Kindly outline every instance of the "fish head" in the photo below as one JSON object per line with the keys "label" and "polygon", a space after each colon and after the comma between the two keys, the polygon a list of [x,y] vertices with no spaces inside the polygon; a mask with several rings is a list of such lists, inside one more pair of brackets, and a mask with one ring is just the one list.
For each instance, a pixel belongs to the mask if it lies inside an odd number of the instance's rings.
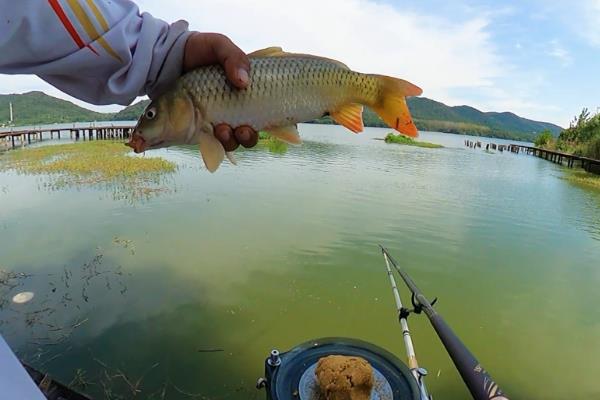
{"label": "fish head", "polygon": [[159,97],[151,102],[146,108],[135,127],[130,139],[127,145],[134,149],[134,153],[141,153],[147,150],[167,147],[171,145],[188,143],[195,131],[195,114],[193,104],[186,94],[168,93]]}

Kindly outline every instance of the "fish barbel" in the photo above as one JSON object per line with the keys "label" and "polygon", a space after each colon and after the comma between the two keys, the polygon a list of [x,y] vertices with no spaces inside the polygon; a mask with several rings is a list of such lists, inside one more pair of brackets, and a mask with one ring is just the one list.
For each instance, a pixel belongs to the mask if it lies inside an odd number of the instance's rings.
{"label": "fish barbel", "polygon": [[288,143],[297,144],[301,142],[295,124],[329,115],[338,123],[356,133],[363,131],[362,110],[364,105],[371,108],[391,127],[403,134],[417,137],[417,129],[410,116],[405,97],[421,95],[422,90],[409,82],[391,77],[354,72],[338,61],[311,55],[286,53],[276,46],[250,53],[250,83],[246,89],[236,89],[227,81],[223,68],[217,65],[201,67],[185,74],[177,80],[171,88],[149,104],[136,126],[128,144],[137,153],[150,149],[165,147],[178,144],[199,144],[201,154],[207,169],[214,173],[226,156],[233,160],[213,134],[214,126],[224,123],[234,127],[246,125],[257,131],[264,131]]}

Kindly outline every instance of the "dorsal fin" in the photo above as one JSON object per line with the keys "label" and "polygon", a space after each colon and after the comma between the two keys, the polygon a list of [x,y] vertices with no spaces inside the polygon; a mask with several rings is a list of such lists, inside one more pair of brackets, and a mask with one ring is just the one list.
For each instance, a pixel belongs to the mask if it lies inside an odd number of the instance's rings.
{"label": "dorsal fin", "polygon": [[249,57],[272,57],[281,56],[289,53],[284,52],[282,48],[277,46],[273,46],[275,47],[270,47],[258,50],[255,51],[248,54]]}
{"label": "dorsal fin", "polygon": [[248,54],[248,57],[254,58],[269,57],[300,57],[313,58],[317,59],[326,60],[335,64],[345,69],[349,69],[345,64],[337,60],[332,59],[309,54],[297,53],[290,53],[285,51],[280,47],[274,46],[254,51]]}

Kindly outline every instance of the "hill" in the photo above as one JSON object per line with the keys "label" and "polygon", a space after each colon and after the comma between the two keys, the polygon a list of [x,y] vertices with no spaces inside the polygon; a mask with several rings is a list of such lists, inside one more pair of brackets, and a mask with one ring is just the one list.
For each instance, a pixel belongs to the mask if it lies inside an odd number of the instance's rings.
{"label": "hill", "polygon": [[463,105],[451,107],[439,102],[425,98],[411,98],[408,102],[415,120],[430,121],[439,120],[453,122],[458,122],[488,127],[491,133],[504,133],[523,134],[534,138],[540,131],[549,130],[556,136],[562,131],[562,128],[554,124],[536,121],[520,117],[513,113],[507,112],[483,112],[472,107]]}
{"label": "hill", "polygon": [[[556,125],[550,123],[530,120],[509,112],[483,112],[475,108],[465,105],[451,107],[437,101],[422,97],[408,98],[408,104],[416,124],[420,130],[437,131],[460,134],[467,134],[533,141],[538,134],[545,130],[549,130],[554,136],[558,136],[563,129]],[[127,107],[117,113],[100,113],[85,109],[67,101],[55,98],[40,92],[30,92],[25,94],[9,95],[0,95],[0,125],[8,122],[9,118],[8,103],[12,101],[15,118],[14,125],[26,125],[47,123],[116,120],[136,120],[150,101],[144,100]],[[363,117],[366,126],[386,126],[372,110],[366,109]],[[314,121],[321,123],[334,123],[327,117]]]}
{"label": "hill", "polygon": [[0,124],[6,124],[10,121],[9,110],[9,102],[13,104],[14,126],[55,123],[96,121],[110,119],[109,115],[92,111],[78,106],[70,102],[50,96],[38,91],[21,94],[0,95]]}
{"label": "hill", "polygon": [[144,111],[146,107],[150,102],[149,100],[142,100],[138,102],[126,107],[117,113],[114,114],[111,119],[117,121],[124,121],[137,120]]}
{"label": "hill", "polygon": [[[548,130],[556,137],[564,129],[554,124],[526,119],[509,112],[484,112],[469,106],[449,106],[437,101],[422,97],[408,98],[408,105],[414,120],[419,130],[434,131],[459,134],[466,134],[482,136],[533,141],[540,132]],[[385,123],[372,111],[365,108],[363,118],[366,126],[377,126],[386,127]],[[322,123],[333,123],[329,117],[325,117],[316,121]]]}

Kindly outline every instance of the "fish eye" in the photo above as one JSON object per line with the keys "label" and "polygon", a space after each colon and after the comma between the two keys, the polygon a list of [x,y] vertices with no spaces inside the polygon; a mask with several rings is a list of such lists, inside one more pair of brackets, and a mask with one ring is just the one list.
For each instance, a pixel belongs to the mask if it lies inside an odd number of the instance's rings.
{"label": "fish eye", "polygon": [[149,109],[145,112],[145,117],[150,120],[155,118],[157,113],[156,114],[156,109],[153,107]]}

